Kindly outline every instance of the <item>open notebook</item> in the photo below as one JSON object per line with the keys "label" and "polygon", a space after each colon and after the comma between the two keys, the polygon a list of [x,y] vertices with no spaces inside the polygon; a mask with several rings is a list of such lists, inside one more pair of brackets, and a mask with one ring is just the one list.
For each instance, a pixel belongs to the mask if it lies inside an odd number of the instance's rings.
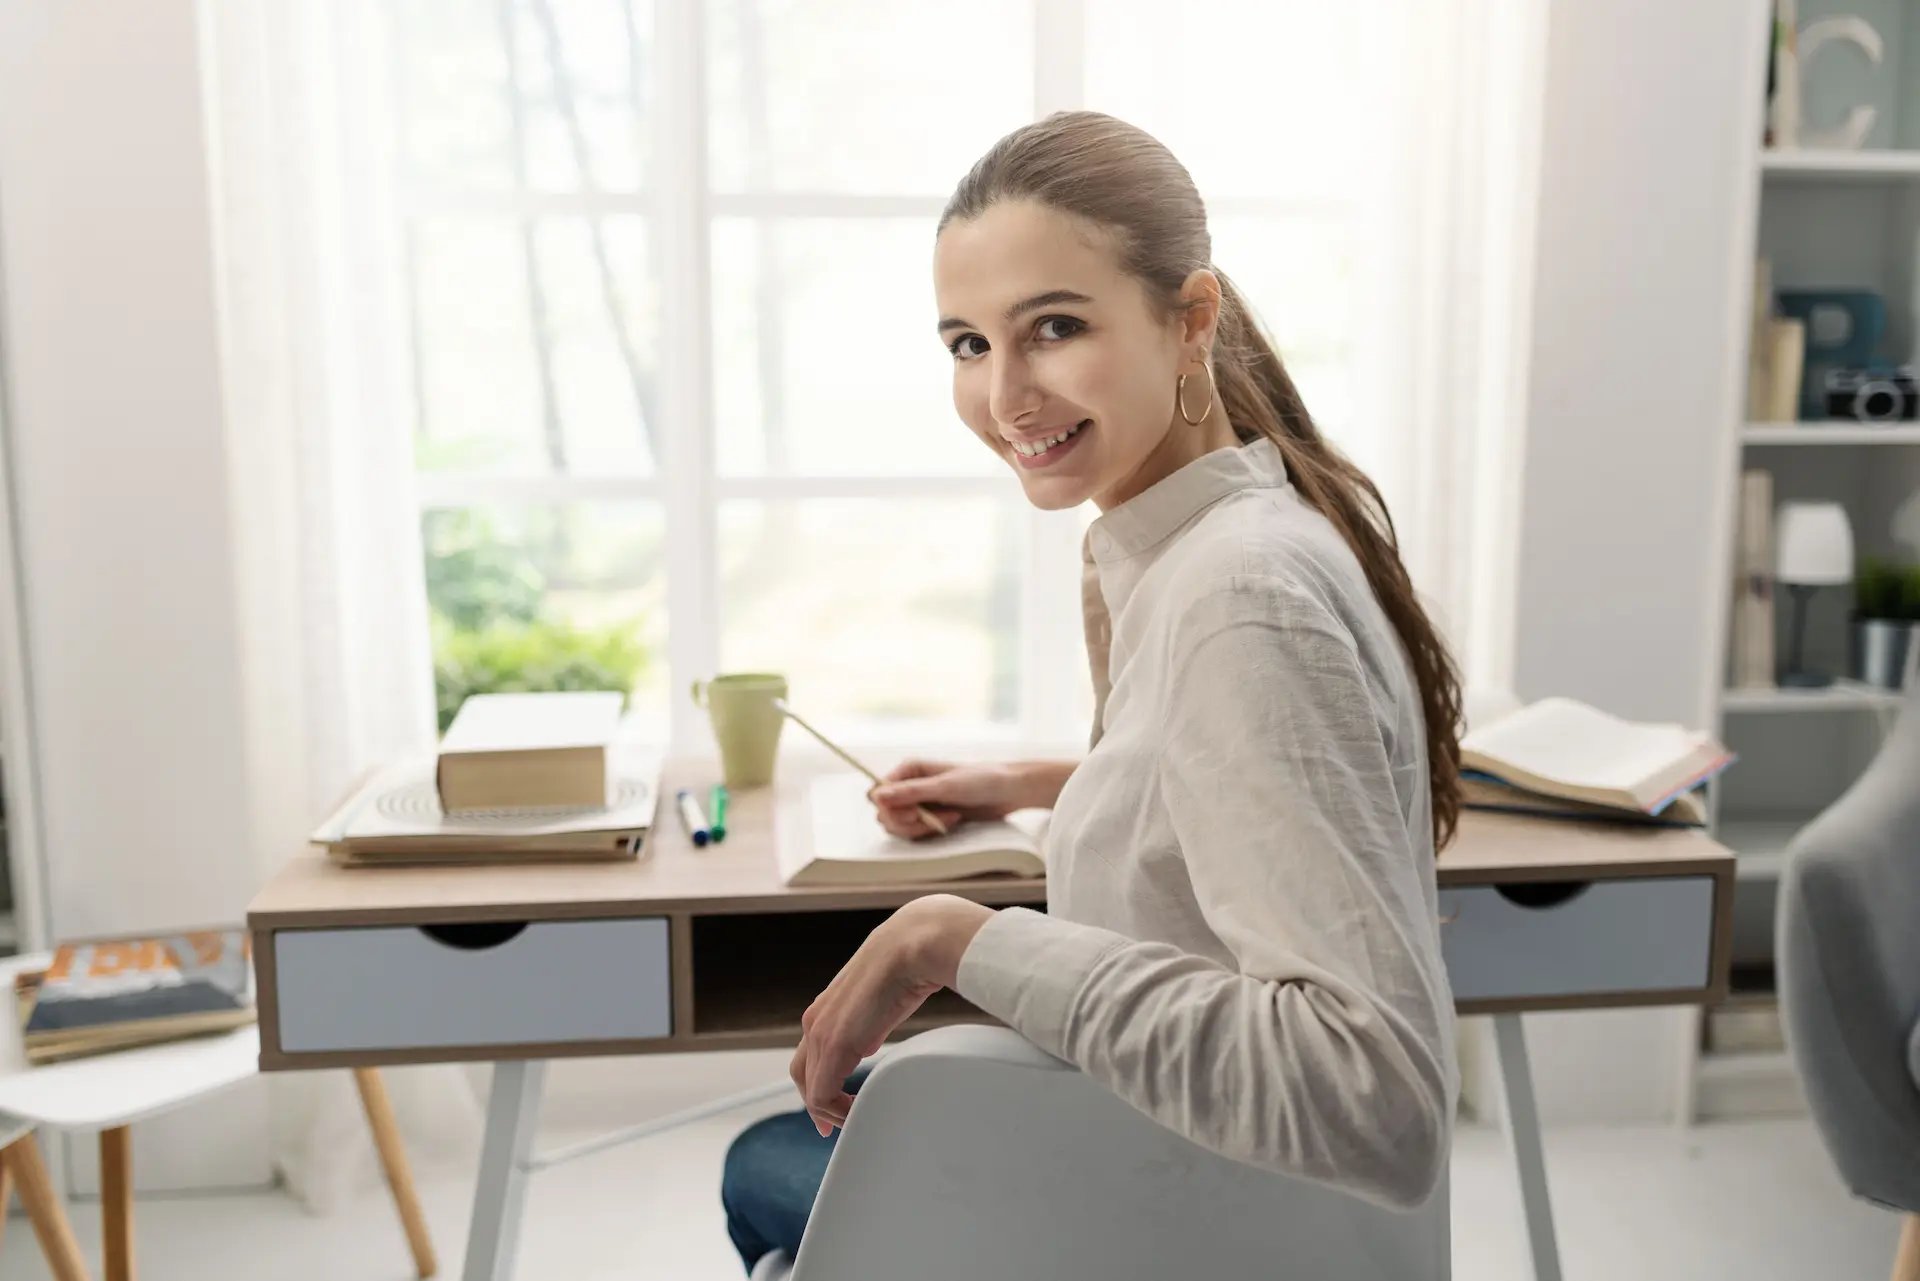
{"label": "open notebook", "polygon": [[1005,820],[963,823],[947,835],[908,841],[890,836],[878,823],[874,805],[865,795],[872,784],[865,776],[848,771],[814,778],[801,797],[802,813],[785,815],[776,847],[780,876],[787,885],[902,884],[951,880],[996,872],[1034,878],[1044,876],[1043,842],[1051,810],[1021,810]]}

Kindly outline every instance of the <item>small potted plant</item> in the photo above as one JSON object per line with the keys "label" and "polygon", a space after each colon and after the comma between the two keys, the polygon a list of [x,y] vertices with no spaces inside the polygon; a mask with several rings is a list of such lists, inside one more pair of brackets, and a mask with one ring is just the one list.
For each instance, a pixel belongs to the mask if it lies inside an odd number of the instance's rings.
{"label": "small potted plant", "polygon": [[1904,684],[1920,639],[1920,565],[1867,556],[1863,558],[1856,578],[1855,607],[1852,619],[1852,674],[1858,681],[1898,690]]}

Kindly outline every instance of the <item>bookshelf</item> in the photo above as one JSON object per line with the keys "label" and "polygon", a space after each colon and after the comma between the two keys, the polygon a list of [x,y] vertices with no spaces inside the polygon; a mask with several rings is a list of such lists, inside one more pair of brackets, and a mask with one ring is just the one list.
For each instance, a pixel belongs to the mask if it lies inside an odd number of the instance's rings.
{"label": "bookshelf", "polygon": [[[1740,474],[1762,468],[1772,476],[1773,501],[1839,501],[1848,513],[1857,555],[1915,557],[1895,534],[1895,519],[1920,490],[1920,422],[1759,421],[1745,394],[1755,262],[1766,259],[1773,289],[1867,289],[1883,295],[1888,325],[1878,356],[1897,363],[1920,357],[1920,273],[1910,249],[1920,234],[1920,0],[1799,0],[1800,25],[1845,12],[1860,14],[1886,38],[1888,58],[1878,68],[1843,54],[1825,52],[1803,67],[1803,119],[1818,127],[1840,120],[1855,103],[1875,107],[1876,121],[1862,150],[1767,149],[1758,136],[1737,139],[1746,213],[1732,240],[1746,258],[1727,316],[1740,389],[1738,416],[1722,425],[1725,467],[1718,496],[1728,523],[1721,595],[1730,598],[1736,576]],[[1712,1046],[1712,1030],[1729,1009],[1764,1010],[1772,999],[1773,927],[1786,851],[1797,834],[1851,785],[1875,755],[1903,700],[1900,693],[1851,680],[1850,629],[1851,587],[1815,591],[1807,621],[1807,666],[1839,678],[1823,689],[1733,688],[1728,678],[1735,613],[1722,609],[1715,729],[1741,761],[1713,786],[1714,833],[1737,854],[1733,963],[1750,981],[1724,1009],[1702,1010],[1688,1044],[1681,1121],[1802,1109],[1791,1059],[1784,1051]],[[1787,653],[1788,598],[1776,591],[1775,645],[1782,661]]]}

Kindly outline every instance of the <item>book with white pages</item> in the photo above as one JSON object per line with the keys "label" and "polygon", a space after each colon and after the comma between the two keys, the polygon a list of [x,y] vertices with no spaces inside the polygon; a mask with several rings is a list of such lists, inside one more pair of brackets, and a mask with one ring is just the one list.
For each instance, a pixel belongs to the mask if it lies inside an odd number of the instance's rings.
{"label": "book with white pages", "polygon": [[1460,743],[1462,768],[1487,774],[1503,783],[1544,796],[1647,815],[1659,815],[1732,762],[1735,756],[1710,735],[1672,723],[1632,723],[1570,698],[1550,696],[1465,734]]}
{"label": "book with white pages", "polygon": [[457,861],[542,854],[586,858],[630,858],[655,820],[665,751],[657,744],[625,742],[613,749],[613,804],[560,809],[545,807],[444,813],[440,805],[435,781],[436,759],[432,754],[401,760],[377,771],[314,830],[310,839],[341,861]]}
{"label": "book with white pages", "polygon": [[790,886],[890,885],[946,881],[991,874],[1036,878],[1045,876],[1043,845],[1052,811],[1033,809],[1016,811],[1005,819],[961,823],[948,834],[909,840],[892,836],[879,825],[874,804],[866,795],[873,783],[863,775],[849,771],[814,778],[799,798],[801,813],[784,812],[775,846],[779,875]]}

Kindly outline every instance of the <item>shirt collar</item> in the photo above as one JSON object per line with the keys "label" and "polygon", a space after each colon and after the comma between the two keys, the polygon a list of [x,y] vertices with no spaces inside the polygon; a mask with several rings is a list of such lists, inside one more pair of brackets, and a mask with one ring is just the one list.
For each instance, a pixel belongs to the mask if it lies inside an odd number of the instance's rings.
{"label": "shirt collar", "polygon": [[1104,564],[1128,558],[1161,543],[1195,515],[1230,494],[1244,489],[1281,487],[1287,483],[1287,470],[1276,441],[1262,433],[1252,442],[1213,450],[1190,462],[1095,519],[1087,529],[1084,550],[1090,560]]}

